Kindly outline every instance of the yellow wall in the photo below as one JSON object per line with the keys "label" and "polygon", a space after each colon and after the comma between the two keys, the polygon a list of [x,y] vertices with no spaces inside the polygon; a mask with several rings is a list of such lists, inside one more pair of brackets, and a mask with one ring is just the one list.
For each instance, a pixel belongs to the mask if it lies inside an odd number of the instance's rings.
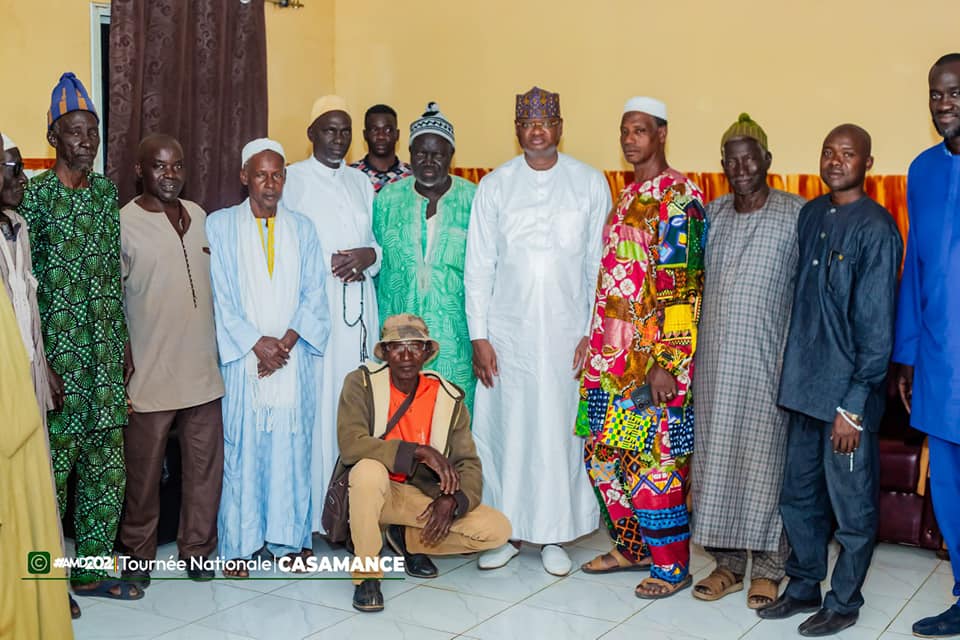
{"label": "yellow wall", "polygon": [[334,92],[334,0],[306,0],[305,7],[298,9],[282,9],[268,4],[265,9],[268,51],[269,135],[282,143],[290,162],[301,159],[310,153],[310,145],[306,137],[307,122],[313,102],[318,96]]}
{"label": "yellow wall", "polygon": [[[828,128],[847,119],[864,125],[875,137],[876,173],[903,173],[916,152],[935,141],[926,108],[926,72],[937,55],[960,48],[954,29],[960,21],[960,4],[954,0],[927,0],[916,8],[895,0],[811,0],[789,4],[780,0],[744,0],[726,3],[684,0],[662,3],[614,0],[517,3],[513,0],[488,0],[478,3],[377,0],[305,0],[305,9],[266,7],[270,133],[286,146],[291,162],[309,154],[304,130],[313,98],[336,89],[352,103],[356,122],[352,159],[365,153],[360,133],[363,109],[374,102],[388,102],[399,110],[402,129],[434,99],[457,126],[458,151],[454,162],[461,166],[495,166],[517,152],[512,130],[513,95],[535,84],[560,92],[565,120],[563,150],[603,169],[623,168],[616,136],[622,102],[632,94],[654,94],[669,103],[671,127],[669,149],[672,165],[686,170],[718,170],[718,142],[721,132],[745,109],[767,129],[775,157],[773,170],[783,173],[815,172],[819,145]],[[73,69],[84,82],[90,81],[89,0],[0,0],[0,90],[4,95],[0,127],[16,139],[28,157],[53,155],[43,136],[50,89],[61,71]]]}
{"label": "yellow wall", "polygon": [[[741,111],[747,111],[768,130],[776,172],[817,172],[817,158],[824,134],[835,124],[854,120],[874,134],[875,173],[904,173],[912,156],[935,140],[926,105],[926,73],[939,54],[959,49],[960,1],[932,0],[911,4],[896,0],[736,0],[728,3],[705,0],[612,0],[537,2],[509,0],[433,3],[386,0],[338,0],[336,6],[336,89],[358,108],[381,100],[395,105],[404,125],[421,112],[427,100],[436,100],[456,125],[458,166],[494,166],[516,152],[512,129],[514,95],[536,84],[560,92],[565,124],[563,150],[602,169],[622,168],[618,144],[618,124],[625,98],[638,94],[656,95],[667,102],[670,113],[669,157],[672,165],[685,170],[719,171],[719,137]],[[363,154],[362,139],[353,145],[353,157]]]}
{"label": "yellow wall", "polygon": [[[25,157],[54,157],[54,152],[45,141],[46,114],[53,85],[64,71],[73,70],[91,92],[90,31],[90,0],[0,0],[0,89],[0,129],[16,141]],[[308,152],[305,130],[312,102],[316,95],[333,91],[333,0],[309,0],[307,8],[282,10],[270,4],[265,9],[268,51],[269,132],[287,147],[292,158],[305,156]]]}
{"label": "yellow wall", "polygon": [[72,70],[89,90],[91,73],[90,50],[90,0],[53,0],[49,2],[14,0],[0,0],[0,105],[0,129],[16,141],[24,157],[54,157],[54,151],[46,141],[46,119],[53,87],[63,72]]}

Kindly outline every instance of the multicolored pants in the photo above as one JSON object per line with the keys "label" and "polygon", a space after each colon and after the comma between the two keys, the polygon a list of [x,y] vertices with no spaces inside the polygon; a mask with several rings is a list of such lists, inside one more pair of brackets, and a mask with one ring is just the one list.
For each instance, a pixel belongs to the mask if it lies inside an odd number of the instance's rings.
{"label": "multicolored pants", "polygon": [[[83,434],[50,434],[50,446],[60,513],[65,514],[67,507],[67,480],[75,467],[77,474],[74,519],[76,550],[76,557],[112,555],[124,496],[125,478],[123,427],[93,431]],[[71,571],[71,582],[87,582],[106,579],[106,571],[75,569]]]}
{"label": "multicolored pants", "polygon": [[642,461],[639,453],[599,444],[593,436],[585,439],[584,458],[586,469],[596,492],[603,517],[618,551],[628,560],[635,563],[648,554],[652,557],[651,576],[675,584],[685,580],[689,571],[689,516],[686,505],[685,489],[688,466],[685,460],[671,463],[667,469],[652,468],[647,462]]}

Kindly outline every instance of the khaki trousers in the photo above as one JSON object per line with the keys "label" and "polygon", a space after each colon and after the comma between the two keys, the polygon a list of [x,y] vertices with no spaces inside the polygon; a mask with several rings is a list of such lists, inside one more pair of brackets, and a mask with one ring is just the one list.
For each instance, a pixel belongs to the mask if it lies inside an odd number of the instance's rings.
{"label": "khaki trousers", "polygon": [[181,452],[182,482],[181,506],[177,539],[180,558],[213,556],[217,546],[217,520],[223,473],[223,426],[220,398],[201,405],[179,410],[142,413],[135,412],[130,415],[124,441],[127,476],[124,514],[120,528],[120,542],[134,558],[151,560],[156,557],[159,514],[159,489],[163,459],[170,430],[176,425]]}
{"label": "khaki trousers", "polygon": [[[481,551],[496,548],[506,543],[511,533],[511,525],[504,515],[491,507],[480,505],[454,521],[446,538],[435,546],[427,547],[419,539],[424,522],[416,519],[433,500],[413,485],[391,481],[385,466],[376,460],[363,459],[351,469],[349,477],[349,502],[351,534],[356,558],[378,557],[383,543],[380,526],[396,524],[405,526],[405,543],[409,554],[451,555]],[[382,573],[353,572],[354,583],[359,584],[363,579],[382,578]]]}

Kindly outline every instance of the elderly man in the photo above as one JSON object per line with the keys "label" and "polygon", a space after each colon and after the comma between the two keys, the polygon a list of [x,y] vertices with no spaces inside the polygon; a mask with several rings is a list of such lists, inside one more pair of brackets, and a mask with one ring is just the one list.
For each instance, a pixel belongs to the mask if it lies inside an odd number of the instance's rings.
{"label": "elderly man", "polygon": [[[911,165],[908,176],[908,200],[910,220],[906,257],[901,285],[893,360],[901,364],[900,383],[902,397],[911,415],[911,424],[928,434],[932,495],[938,523],[953,561],[954,596],[960,596],[960,372],[956,369],[960,358],[960,327],[956,323],[960,300],[956,280],[960,273],[960,53],[951,53],[939,58],[929,72],[929,106],[934,125],[944,141],[920,154]],[[924,637],[946,637],[960,635],[960,604],[955,604],[941,614],[921,620],[913,625],[913,634]]]}
{"label": "elderly man", "polygon": [[787,549],[778,507],[786,448],[787,413],[776,405],[776,394],[793,296],[793,281],[797,258],[796,220],[804,199],[767,186],[767,174],[772,159],[764,130],[745,113],[721,137],[721,164],[733,193],[712,201],[705,212],[710,223],[710,240],[705,252],[705,282],[693,387],[696,400],[696,455],[692,457],[693,541],[704,546],[718,564],[712,573],[694,586],[693,597],[713,601],[742,588],[749,553],[753,560],[747,603],[753,610],[775,601],[783,575]]}
{"label": "elderly man", "polygon": [[[64,73],[52,93],[48,121],[47,142],[57,150],[54,167],[33,179],[26,188],[19,211],[30,225],[35,275],[38,281],[38,299],[48,363],[65,384],[63,406],[47,414],[51,452],[61,514],[67,510],[67,479],[76,470],[75,538],[78,557],[98,557],[112,554],[124,493],[123,429],[127,423],[125,384],[133,372],[131,360],[124,357],[128,334],[124,323],[120,255],[120,229],[116,187],[109,179],[91,170],[99,145],[98,117],[84,87],[73,73]],[[141,598],[143,593],[137,586],[107,579],[106,571],[77,567],[71,574],[75,594],[128,600]]]}
{"label": "elderly man", "polygon": [[[823,141],[819,173],[831,192],[807,203],[800,211],[797,228],[799,255],[791,322],[783,362],[778,403],[790,411],[786,461],[780,507],[791,550],[785,569],[790,583],[775,603],[757,611],[760,617],[774,620],[816,610],[798,629],[803,636],[828,636],[855,624],[864,601],[860,590],[871,561],[878,522],[878,430],[884,403],[884,386],[892,345],[897,274],[902,255],[902,240],[891,215],[863,192],[864,178],[872,163],[870,134],[856,125],[846,124],[834,128]],[[841,546],[831,580],[831,589],[821,603],[821,581],[826,578],[828,566],[827,546],[832,536]]]}
{"label": "elderly man", "polygon": [[687,177],[668,166],[665,155],[668,109],[657,99],[636,96],[626,102],[620,125],[620,141],[625,159],[633,165],[635,181],[622,191],[618,203],[607,220],[586,365],[582,377],[576,433],[587,438],[584,450],[586,466],[616,548],[581,567],[586,574],[650,569],[651,574],[635,590],[637,597],[647,599],[665,598],[689,586],[689,524],[685,495],[689,461],[693,448],[693,399],[690,390],[703,279],[705,220],[700,189]]}
{"label": "elderly man", "polygon": [[471,205],[477,187],[467,180],[448,174],[455,147],[453,126],[443,115],[436,104],[431,102],[421,118],[412,123],[410,129],[410,151],[415,179],[402,181],[385,187],[375,199],[373,221],[374,234],[383,249],[383,262],[377,282],[379,311],[381,319],[400,313],[412,313],[424,319],[441,349],[432,366],[442,375],[460,387],[465,393],[464,405],[472,411],[476,381],[472,367],[472,354],[464,306],[463,268]]}
{"label": "elderly man", "polygon": [[337,96],[324,96],[315,101],[307,134],[313,146],[313,156],[289,167],[289,181],[285,190],[285,203],[292,210],[303,213],[313,222],[320,242],[331,328],[329,344],[323,358],[316,391],[318,406],[313,444],[311,475],[314,505],[312,526],[315,531],[322,530],[320,519],[329,479],[337,458],[336,427],[337,406],[344,377],[367,359],[375,341],[378,318],[376,292],[373,280],[380,268],[381,250],[373,236],[372,217],[373,189],[365,174],[343,163],[352,139],[352,123],[345,100]]}
{"label": "elderly man", "polygon": [[[374,354],[387,365],[368,363],[345,377],[338,419],[338,436],[343,464],[351,466],[349,473],[349,509],[352,540],[357,558],[377,557],[382,544],[380,525],[387,525],[387,541],[393,550],[405,557],[406,572],[413,577],[436,578],[438,571],[426,554],[449,555],[486,550],[505,544],[510,534],[510,524],[500,512],[481,504],[482,472],[470,428],[470,414],[463,405],[464,393],[435,372],[422,372],[423,366],[437,355],[441,345],[431,337],[423,320],[408,313],[387,318]],[[384,608],[380,584],[381,573],[354,572],[354,607],[361,611],[378,611]]]}
{"label": "elderly man", "polygon": [[27,179],[23,171],[22,157],[16,144],[3,133],[3,157],[2,168],[3,186],[0,192],[0,231],[3,237],[0,241],[0,278],[12,303],[16,319],[30,363],[34,390],[41,416],[46,424],[46,412],[54,408],[51,380],[56,385],[58,404],[62,406],[62,380],[56,375],[50,375],[44,347],[37,293],[37,280],[34,278],[28,226],[25,219],[17,213],[16,209],[22,202]]}
{"label": "elderly man", "polygon": [[[0,290],[0,399],[0,414],[3,418],[0,446],[0,486],[4,487],[5,499],[0,502],[0,522],[4,523],[0,536],[0,558],[27,558],[27,573],[39,573],[51,570],[42,557],[33,558],[36,551],[60,555],[62,551],[54,488],[41,410],[35,403],[22,401],[36,391],[36,382],[28,353],[34,345],[17,316],[5,290]],[[53,568],[52,574],[43,573],[54,580],[22,581],[15,570],[5,570],[0,578],[0,589],[4,594],[4,605],[0,610],[0,634],[17,633],[24,638],[56,637],[72,638],[72,627],[64,605],[64,597],[67,593],[63,568]],[[18,162],[5,155],[3,169],[0,173],[0,189],[6,206],[9,198],[7,182],[12,174],[22,193],[22,167],[9,166]],[[4,149],[16,150],[16,146],[3,134]],[[21,223],[20,231],[26,237],[26,226]],[[4,246],[9,241],[5,236],[0,241]],[[75,603],[70,598],[71,613]]]}
{"label": "elderly man", "polygon": [[349,165],[358,169],[366,175],[377,193],[387,184],[398,181],[411,175],[411,166],[399,159],[396,153],[396,147],[399,137],[397,113],[392,107],[384,104],[377,104],[366,110],[364,121],[363,137],[368,147],[368,152],[361,160]]}
{"label": "elderly man", "polygon": [[[195,203],[179,198],[187,176],[182,146],[168,135],[150,135],[141,141],[135,170],[142,183],[143,193],[120,210],[121,251],[124,274],[124,304],[134,363],[142,363],[131,378],[127,388],[132,408],[125,440],[127,479],[124,514],[120,529],[120,543],[134,559],[151,560],[156,556],[159,509],[159,487],[165,449],[171,428],[175,426],[182,456],[182,499],[177,542],[181,559],[205,558],[215,552],[217,544],[216,522],[223,470],[223,433],[221,404],[224,388],[218,366],[210,277],[210,257],[204,226],[207,214]],[[139,567],[123,574],[125,579],[138,581],[146,588],[150,573]],[[187,574],[194,579],[213,579],[213,571],[190,565]]]}
{"label": "elderly man", "polygon": [[[322,356],[330,330],[321,250],[313,225],[305,216],[289,210],[280,202],[285,182],[284,150],[278,142],[263,138],[249,142],[242,150],[241,182],[248,188],[249,198],[236,206],[215,212],[207,219],[206,230],[211,252],[211,274],[219,355],[226,392],[223,399],[224,451],[223,489],[218,521],[220,557],[245,560],[265,545],[274,556],[312,556],[310,465],[316,408],[315,379],[318,356]],[[245,564],[237,562],[223,573],[229,577],[248,577]]]}
{"label": "elderly man", "polygon": [[576,375],[586,358],[592,292],[596,282],[604,218],[610,209],[610,188],[600,172],[557,151],[563,128],[558,95],[536,87],[516,98],[515,131],[523,152],[482,179],[474,199],[468,235],[464,282],[468,328],[473,345],[475,374],[482,383],[476,393],[474,431],[484,468],[484,500],[504,512],[511,521],[516,542],[480,556],[479,567],[487,569],[502,566],[518,553],[519,540],[543,545],[541,556],[544,568],[554,575],[567,575],[572,563],[560,544],[595,530],[599,513],[581,463],[579,440],[562,425],[572,425],[576,412]]}

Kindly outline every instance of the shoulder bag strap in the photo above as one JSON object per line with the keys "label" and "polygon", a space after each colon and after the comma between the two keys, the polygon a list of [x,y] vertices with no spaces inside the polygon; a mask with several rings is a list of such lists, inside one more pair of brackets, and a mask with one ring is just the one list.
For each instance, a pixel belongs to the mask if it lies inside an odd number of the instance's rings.
{"label": "shoulder bag strap", "polygon": [[420,380],[419,374],[414,386],[414,387],[404,400],[395,413],[392,415],[387,423],[384,434],[380,438],[385,440],[387,436],[397,424],[412,404],[414,398],[418,388]]}

